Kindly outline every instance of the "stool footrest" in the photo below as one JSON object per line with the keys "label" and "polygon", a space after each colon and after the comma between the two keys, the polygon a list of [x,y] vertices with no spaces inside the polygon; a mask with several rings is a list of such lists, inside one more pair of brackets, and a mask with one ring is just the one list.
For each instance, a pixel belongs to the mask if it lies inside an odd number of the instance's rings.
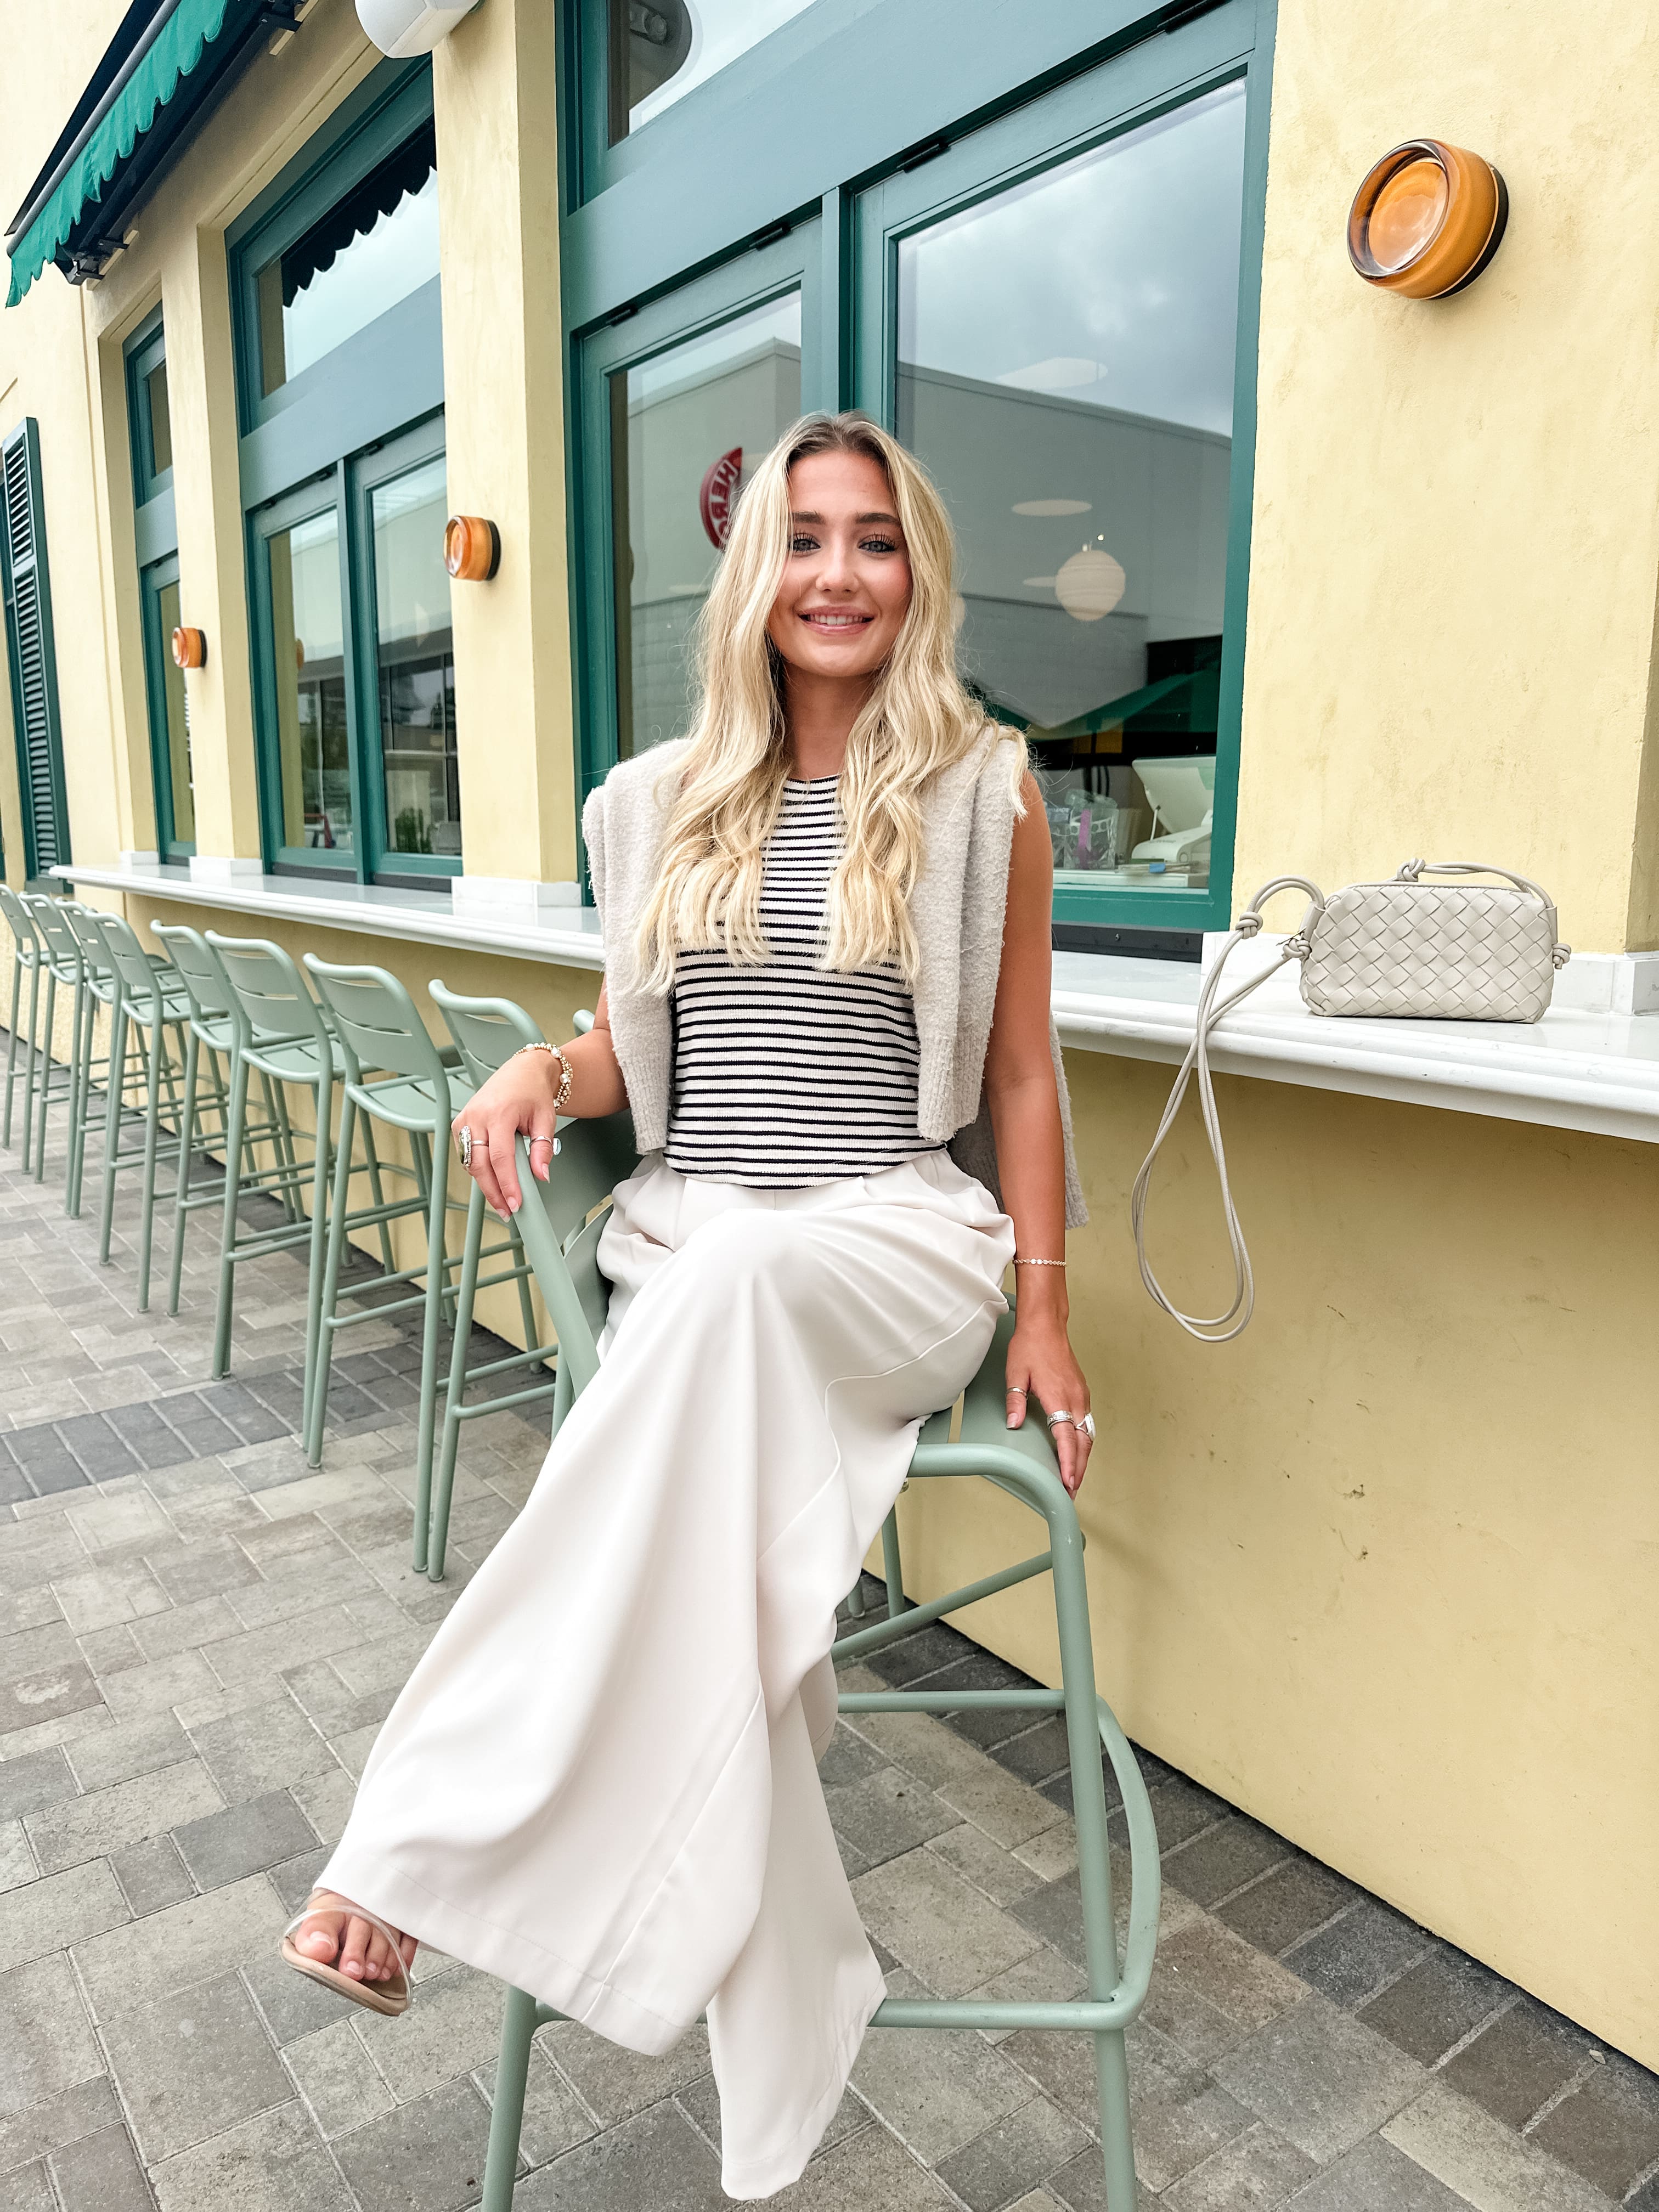
{"label": "stool footrest", "polygon": [[1051,1551],[1048,1551],[924,1604],[906,1607],[902,1612],[884,1621],[838,1639],[832,1647],[832,1656],[840,1658],[856,1656],[907,1635],[917,1628],[1018,1583],[1050,1571],[1054,1563]]}

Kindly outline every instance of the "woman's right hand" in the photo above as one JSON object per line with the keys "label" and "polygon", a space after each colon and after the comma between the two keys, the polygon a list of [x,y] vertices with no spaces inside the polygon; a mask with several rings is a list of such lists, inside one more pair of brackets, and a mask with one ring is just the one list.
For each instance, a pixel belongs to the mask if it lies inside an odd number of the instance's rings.
{"label": "woman's right hand", "polygon": [[486,1081],[453,1119],[451,1133],[457,1142],[463,1125],[471,1129],[470,1174],[483,1191],[487,1204],[504,1221],[519,1210],[523,1199],[516,1168],[515,1139],[521,1132],[528,1136],[532,1173],[541,1181],[547,1180],[556,1127],[555,1103],[561,1078],[561,1060],[556,1052],[536,1049],[514,1054]]}

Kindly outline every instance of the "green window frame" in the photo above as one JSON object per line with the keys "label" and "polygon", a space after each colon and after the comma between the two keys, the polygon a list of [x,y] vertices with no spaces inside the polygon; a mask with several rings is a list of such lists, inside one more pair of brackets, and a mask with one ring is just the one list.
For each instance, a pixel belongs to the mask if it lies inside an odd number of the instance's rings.
{"label": "green window frame", "polygon": [[[376,483],[443,450],[443,381],[441,278],[431,277],[267,393],[264,387],[258,271],[301,238],[404,147],[430,129],[433,112],[430,63],[382,63],[227,234],[239,403],[240,486],[246,526],[257,754],[265,865],[273,872],[325,873],[356,881],[443,890],[463,866],[459,856],[395,851],[383,803],[374,620],[374,546],[367,503]],[[295,522],[332,510],[337,516],[343,636],[344,709],[354,841],[349,849],[288,843],[270,580],[270,540]]]}
{"label": "green window frame", "polygon": [[0,608],[3,613],[22,817],[22,840],[27,878],[33,882],[71,859],[38,423],[33,416],[22,418],[0,441]]}
{"label": "green window frame", "polygon": [[173,800],[167,687],[172,641],[161,616],[161,595],[179,580],[172,463],[155,467],[159,430],[170,455],[170,407],[166,429],[155,420],[155,374],[161,371],[165,392],[166,344],[162,310],[158,307],[125,341],[124,359],[135,507],[135,538],[139,578],[142,637],[158,854],[162,861],[186,863],[197,849],[193,836],[179,836]]}
{"label": "green window frame", "polygon": [[618,367],[669,347],[755,294],[755,264],[779,235],[801,239],[804,406],[859,405],[894,428],[897,247],[903,239],[1231,81],[1246,87],[1243,198],[1212,858],[1207,887],[1160,890],[1069,882],[1056,890],[1055,921],[1082,932],[1072,942],[1183,945],[1230,914],[1253,477],[1256,342],[1275,0],[1047,0],[1041,10],[1013,10],[991,0],[818,0],[634,134],[609,144],[606,47],[614,14],[609,0],[583,0],[568,11],[562,59],[568,121],[562,265],[572,388],[569,429],[581,792],[585,794],[617,757],[612,537],[605,380]]}

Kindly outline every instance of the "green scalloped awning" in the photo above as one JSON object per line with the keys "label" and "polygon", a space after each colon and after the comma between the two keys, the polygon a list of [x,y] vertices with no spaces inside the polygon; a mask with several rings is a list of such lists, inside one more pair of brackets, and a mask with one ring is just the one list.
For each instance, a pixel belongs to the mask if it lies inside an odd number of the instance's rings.
{"label": "green scalloped awning", "polygon": [[13,247],[7,307],[17,305],[37,276],[65,245],[88,207],[97,201],[112,178],[175,94],[179,83],[199,66],[204,52],[222,31],[233,0],[179,0],[179,4],[39,215]]}

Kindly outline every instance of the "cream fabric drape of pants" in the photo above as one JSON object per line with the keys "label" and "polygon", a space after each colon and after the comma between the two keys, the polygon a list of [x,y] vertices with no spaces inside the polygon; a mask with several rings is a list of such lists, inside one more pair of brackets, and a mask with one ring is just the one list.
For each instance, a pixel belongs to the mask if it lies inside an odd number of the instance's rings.
{"label": "cream fabric drape of pants", "polygon": [[985,1188],[939,1151],[878,1174],[805,1190],[773,1193],[680,1176],[655,1158],[620,1187],[599,1257],[613,1289],[600,1371],[569,1412],[526,1504],[459,1600],[380,1731],[344,1834],[319,1883],[638,2052],[665,2052],[705,2009],[721,2105],[724,2189],[735,2198],[767,2197],[799,2176],[836,2109],[884,1984],[841,1867],[815,1765],[834,1726],[834,1614],[903,1481],[921,1419],[951,1404],[982,1362],[1000,1314],[1014,1231]]}

